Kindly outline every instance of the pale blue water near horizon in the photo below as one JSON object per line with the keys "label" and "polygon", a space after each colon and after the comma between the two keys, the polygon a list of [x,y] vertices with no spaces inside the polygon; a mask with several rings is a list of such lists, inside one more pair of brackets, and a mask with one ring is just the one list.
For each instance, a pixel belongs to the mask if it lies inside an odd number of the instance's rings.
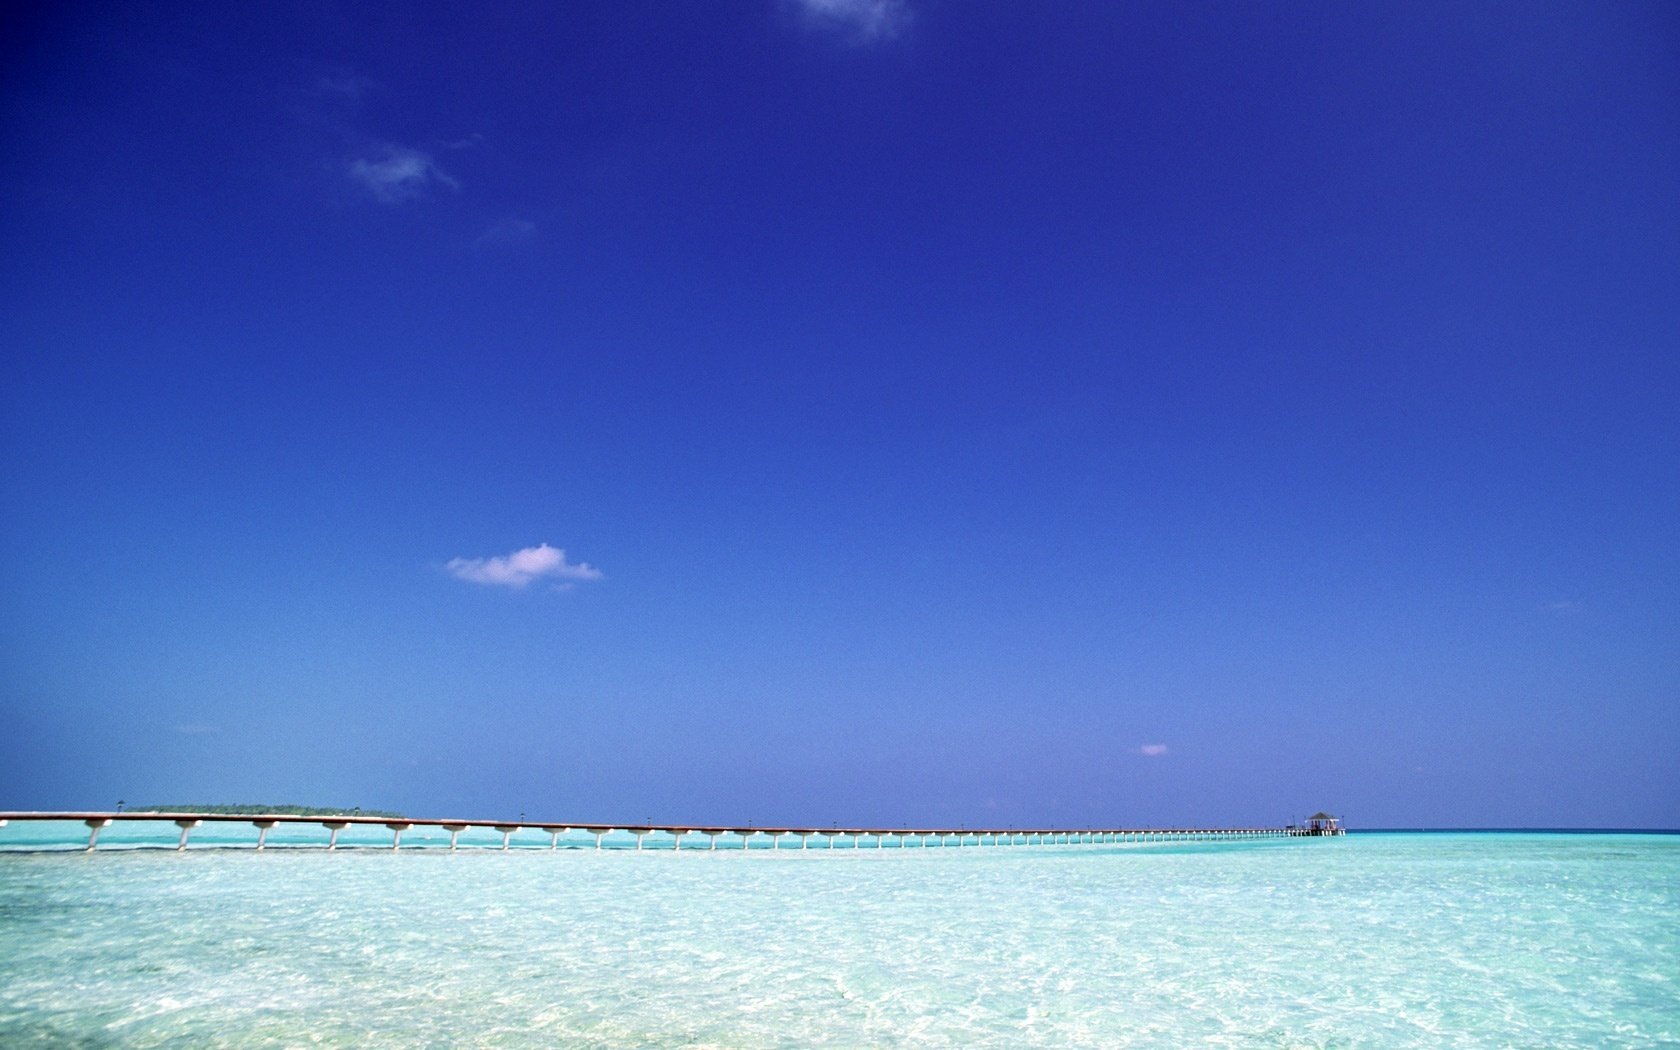
{"label": "pale blue water near horizon", "polygon": [[1654,834],[1392,833],[1249,843],[784,851],[470,850],[296,849],[105,850],[89,855],[47,849],[75,844],[78,828],[0,828],[0,1046],[677,1046],[1244,1047],[1464,1046],[1576,1047],[1680,1045],[1680,836]]}

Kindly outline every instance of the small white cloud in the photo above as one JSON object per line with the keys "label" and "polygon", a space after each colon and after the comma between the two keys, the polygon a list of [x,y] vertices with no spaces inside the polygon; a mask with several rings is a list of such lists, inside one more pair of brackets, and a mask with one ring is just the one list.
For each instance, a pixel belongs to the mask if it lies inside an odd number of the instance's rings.
{"label": "small white cloud", "polygon": [[904,30],[912,17],[905,0],[795,0],[808,25],[844,35],[856,42],[863,43],[892,38]]}
{"label": "small white cloud", "polygon": [[571,582],[600,580],[604,574],[586,563],[571,564],[566,560],[565,551],[544,544],[522,549],[505,556],[473,559],[454,558],[445,565],[447,571],[458,579],[474,583],[522,588],[537,579],[548,578],[569,586]]}
{"label": "small white cloud", "polygon": [[1138,753],[1147,757],[1159,757],[1168,753],[1168,749],[1167,745],[1160,743],[1154,743],[1150,744],[1145,744],[1138,748]]}
{"label": "small white cloud", "polygon": [[384,147],[379,157],[354,159],[348,166],[348,174],[382,203],[395,204],[419,198],[433,185],[442,185],[452,189],[458,188],[458,183],[438,166],[429,154],[410,148],[392,145]]}
{"label": "small white cloud", "polygon": [[519,244],[528,241],[535,237],[538,229],[536,224],[529,220],[518,218],[509,218],[496,223],[484,231],[477,239],[477,243],[482,246]]}
{"label": "small white cloud", "polygon": [[1577,602],[1570,600],[1557,600],[1546,604],[1545,609],[1555,615],[1568,615],[1579,611],[1580,607]]}
{"label": "small white cloud", "polygon": [[310,92],[318,97],[343,99],[353,104],[359,104],[374,88],[374,82],[365,77],[342,71],[337,73],[318,77]]}

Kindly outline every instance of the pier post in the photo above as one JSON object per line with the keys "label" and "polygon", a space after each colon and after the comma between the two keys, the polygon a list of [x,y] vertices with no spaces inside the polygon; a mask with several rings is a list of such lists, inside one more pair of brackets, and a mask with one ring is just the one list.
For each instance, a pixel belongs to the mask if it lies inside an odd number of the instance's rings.
{"label": "pier post", "polygon": [[258,851],[265,849],[266,836],[271,829],[275,826],[276,822],[271,820],[266,821],[253,821],[253,825],[259,830],[259,835],[256,847]]}
{"label": "pier post", "polygon": [[494,829],[502,834],[502,851],[508,851],[511,837],[514,832],[520,829],[521,825],[497,825]]}
{"label": "pier post", "polygon": [[445,830],[449,833],[450,843],[449,849],[453,852],[457,850],[458,844],[458,837],[465,829],[466,825],[445,825]]}
{"label": "pier post", "polygon": [[751,837],[758,833],[748,828],[747,830],[740,832],[742,843],[741,847],[743,851],[750,849],[749,841]]}
{"label": "pier post", "polygon": [[[330,831],[328,849],[331,850],[336,850],[336,845],[338,838],[340,832],[347,826],[347,822],[323,822],[323,826]],[[183,845],[186,837],[183,833]]]}
{"label": "pier post", "polygon": [[392,848],[393,852],[397,850],[400,844],[400,838],[403,831],[413,826],[408,823],[396,822],[392,822],[385,825],[393,834],[393,839]]}
{"label": "pier post", "polygon": [[191,829],[199,827],[202,821],[195,819],[184,819],[173,822],[182,829],[177,848],[177,852],[185,850]]}
{"label": "pier post", "polygon": [[701,833],[706,834],[709,840],[708,851],[715,851],[717,847],[717,839],[721,832],[716,830],[706,830]]}
{"label": "pier post", "polygon": [[635,837],[636,843],[635,849],[638,851],[643,851],[643,840],[649,829],[632,829],[632,833]]}
{"label": "pier post", "polygon": [[686,833],[686,831],[673,829],[669,832],[673,837],[674,842],[673,851],[680,851],[682,838]]}
{"label": "pier post", "polygon": [[542,829],[551,835],[551,851],[557,850],[558,838],[561,834],[567,830],[565,827],[550,826],[546,826]]}
{"label": "pier post", "polygon": [[594,829],[593,832],[595,839],[595,851],[600,852],[603,847],[602,842],[605,835],[610,833],[614,829],[608,828],[603,828],[599,829]]}
{"label": "pier post", "polygon": [[[90,829],[90,833],[86,849],[87,853],[94,851],[100,830],[113,822],[107,818],[85,819],[84,824]],[[4,826],[5,821],[0,821],[0,826]]]}
{"label": "pier post", "polygon": [[793,832],[800,840],[800,850],[807,850],[809,838],[812,832],[807,831],[803,832]]}

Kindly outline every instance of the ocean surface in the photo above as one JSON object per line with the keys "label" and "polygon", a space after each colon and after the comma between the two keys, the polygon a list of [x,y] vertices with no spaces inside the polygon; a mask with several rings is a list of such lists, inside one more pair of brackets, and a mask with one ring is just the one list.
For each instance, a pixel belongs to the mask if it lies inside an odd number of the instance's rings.
{"label": "ocean surface", "polygon": [[[62,849],[86,840],[80,824],[0,827],[0,1046],[973,1047],[1624,1047],[1680,1045],[1680,835],[1421,832],[1204,844],[809,850],[635,850],[547,849],[547,835],[523,833],[505,853],[496,834],[473,832],[471,849],[388,849],[384,831],[344,836],[355,850],[215,848],[217,841],[251,843],[251,829],[198,829],[186,853],[121,847],[175,841],[173,825],[107,828],[94,855]],[[270,843],[321,841],[318,828],[272,837]]]}

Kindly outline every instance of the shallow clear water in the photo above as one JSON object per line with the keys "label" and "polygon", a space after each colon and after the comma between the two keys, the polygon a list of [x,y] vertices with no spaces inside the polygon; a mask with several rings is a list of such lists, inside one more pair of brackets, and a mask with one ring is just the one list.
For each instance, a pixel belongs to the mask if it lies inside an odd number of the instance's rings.
{"label": "shallow clear water", "polygon": [[[890,1046],[1636,1046],[1680,1043],[1680,836],[1429,833],[1195,846],[1083,846],[787,852],[527,850],[359,850],[103,850],[97,853],[0,852],[0,1046]],[[43,829],[0,828],[0,847],[39,844]]]}

